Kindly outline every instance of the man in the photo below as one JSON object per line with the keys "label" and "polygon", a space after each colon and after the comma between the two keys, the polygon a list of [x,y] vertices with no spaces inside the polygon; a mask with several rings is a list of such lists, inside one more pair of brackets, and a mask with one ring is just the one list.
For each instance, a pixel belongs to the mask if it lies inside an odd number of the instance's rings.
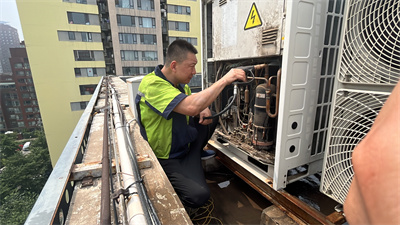
{"label": "man", "polygon": [[217,97],[224,88],[236,80],[246,81],[245,71],[238,69],[232,69],[221,79],[207,89],[192,95],[188,84],[196,72],[195,67],[197,63],[197,50],[189,43],[183,40],[175,40],[168,48],[164,66],[160,65],[156,67],[155,71],[145,76],[141,82],[136,102],[138,106],[138,112],[142,134],[148,141],[175,190],[183,203],[186,207],[197,208],[206,203],[210,196],[210,192],[205,180],[204,173],[202,169],[200,155],[215,127],[216,121],[204,118],[212,115],[208,107]]}

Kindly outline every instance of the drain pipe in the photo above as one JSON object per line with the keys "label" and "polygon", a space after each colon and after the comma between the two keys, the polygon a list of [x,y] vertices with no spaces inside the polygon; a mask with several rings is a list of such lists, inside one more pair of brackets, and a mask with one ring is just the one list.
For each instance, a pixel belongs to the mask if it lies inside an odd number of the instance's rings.
{"label": "drain pipe", "polygon": [[[120,155],[122,175],[123,179],[123,185],[124,189],[129,188],[129,193],[133,193],[128,197],[127,204],[127,216],[128,224],[132,225],[135,224],[147,224],[142,207],[138,193],[137,186],[139,181],[135,178],[127,148],[125,144],[126,142],[124,131],[124,127],[120,115],[117,100],[113,98],[113,110],[115,125],[116,134],[118,147]],[[111,89],[113,97],[115,96],[115,90]]]}

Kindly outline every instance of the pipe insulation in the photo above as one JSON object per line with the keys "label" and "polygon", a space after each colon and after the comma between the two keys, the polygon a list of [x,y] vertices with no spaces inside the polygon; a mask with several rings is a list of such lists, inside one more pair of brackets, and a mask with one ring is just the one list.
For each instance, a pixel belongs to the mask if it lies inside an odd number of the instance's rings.
{"label": "pipe insulation", "polygon": [[140,178],[135,177],[134,174],[133,168],[131,164],[126,144],[126,138],[124,132],[124,125],[121,118],[117,101],[115,97],[115,90],[111,88],[113,96],[113,110],[115,126],[118,147],[120,156],[121,163],[121,167],[124,189],[129,188],[129,193],[131,193],[127,200],[127,216],[128,224],[132,225],[137,224],[147,224],[141,202],[138,193],[137,186]]}

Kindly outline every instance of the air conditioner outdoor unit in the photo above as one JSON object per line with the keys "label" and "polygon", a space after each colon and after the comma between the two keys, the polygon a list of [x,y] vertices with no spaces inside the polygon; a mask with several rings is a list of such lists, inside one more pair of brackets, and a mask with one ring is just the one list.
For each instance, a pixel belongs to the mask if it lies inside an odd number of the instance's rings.
{"label": "air conditioner outdoor unit", "polygon": [[393,88],[399,80],[400,74],[400,1],[362,0],[348,0],[346,6],[341,45],[333,95],[332,113],[330,117],[330,128],[325,152],[323,172],[320,190],[338,202],[344,204],[354,173],[351,160],[353,151],[357,144],[363,139],[370,129],[376,117]]}
{"label": "air conditioner outdoor unit", "polygon": [[[209,56],[203,70],[207,72],[207,80],[210,85],[228,72],[230,68],[243,67],[248,68],[253,66],[248,75],[254,74],[256,81],[246,86],[239,87],[238,98],[229,110],[221,116],[221,126],[212,139],[214,146],[226,155],[276,190],[284,188],[288,184],[322,171],[332,94],[340,43],[340,33],[343,22],[344,1],[340,0],[325,1],[305,0],[283,1],[285,0],[225,1],[209,1],[205,6],[205,36],[207,51],[203,55]],[[216,101],[215,109],[223,110],[233,92],[233,87],[227,87]],[[270,96],[272,110],[266,109],[266,92],[274,92]]]}

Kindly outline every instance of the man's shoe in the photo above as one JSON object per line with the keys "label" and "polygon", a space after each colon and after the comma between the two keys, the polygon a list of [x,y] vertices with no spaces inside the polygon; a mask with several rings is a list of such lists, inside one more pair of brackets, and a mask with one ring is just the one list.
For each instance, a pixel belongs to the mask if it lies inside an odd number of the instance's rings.
{"label": "man's shoe", "polygon": [[215,156],[215,151],[211,150],[203,150],[201,153],[201,158],[202,160],[206,160],[211,158]]}

